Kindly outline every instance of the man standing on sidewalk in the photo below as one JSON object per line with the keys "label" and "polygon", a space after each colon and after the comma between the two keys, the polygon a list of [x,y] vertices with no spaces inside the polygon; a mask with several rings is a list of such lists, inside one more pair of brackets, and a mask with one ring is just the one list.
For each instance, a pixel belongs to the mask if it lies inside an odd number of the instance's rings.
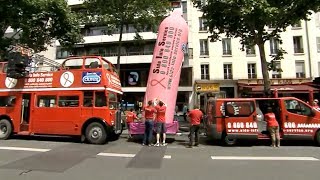
{"label": "man standing on sidewalk", "polygon": [[188,115],[190,119],[190,135],[188,148],[192,148],[193,144],[193,136],[195,136],[195,146],[198,146],[199,142],[199,133],[201,120],[203,116],[203,114],[201,110],[200,110],[198,106],[195,106],[193,110],[189,111]]}

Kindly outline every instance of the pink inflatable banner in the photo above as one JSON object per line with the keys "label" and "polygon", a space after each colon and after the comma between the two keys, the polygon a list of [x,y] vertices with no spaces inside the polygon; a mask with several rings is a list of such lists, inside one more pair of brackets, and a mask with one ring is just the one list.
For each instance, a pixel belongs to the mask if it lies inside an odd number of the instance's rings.
{"label": "pink inflatable banner", "polygon": [[158,36],[154,50],[152,63],[150,69],[148,78],[148,82],[144,102],[145,106],[149,100],[162,100],[167,107],[166,114],[166,123],[173,123],[174,115],[174,111],[176,104],[177,95],[181,71],[182,64],[184,56],[184,52],[186,51],[188,39],[188,26],[185,20],[182,16],[182,12],[179,10],[175,10],[173,13],[162,21],[159,27]]}

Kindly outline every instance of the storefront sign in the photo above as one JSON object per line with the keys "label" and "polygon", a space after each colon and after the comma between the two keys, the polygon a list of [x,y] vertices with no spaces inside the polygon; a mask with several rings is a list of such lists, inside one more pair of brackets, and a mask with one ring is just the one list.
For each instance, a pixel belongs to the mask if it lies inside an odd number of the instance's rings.
{"label": "storefront sign", "polygon": [[25,80],[24,88],[28,88],[45,87],[52,87],[53,75],[53,73],[31,73]]}
{"label": "storefront sign", "polygon": [[[282,85],[287,84],[285,85],[296,84],[301,84],[311,82],[313,81],[310,79],[270,79],[271,85]],[[256,85],[262,85],[264,84],[264,80],[262,79],[241,79],[237,81],[239,84]]]}
{"label": "storefront sign", "polygon": [[204,83],[202,84],[196,84],[195,86],[196,92],[208,92],[213,91],[218,92],[220,91],[220,87],[219,84],[215,83]]}

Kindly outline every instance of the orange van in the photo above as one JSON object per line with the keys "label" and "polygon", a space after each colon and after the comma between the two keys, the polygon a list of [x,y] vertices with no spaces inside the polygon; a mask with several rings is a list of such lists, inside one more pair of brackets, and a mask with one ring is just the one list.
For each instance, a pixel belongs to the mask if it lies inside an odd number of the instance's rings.
{"label": "orange van", "polygon": [[211,139],[220,140],[227,145],[234,145],[238,140],[243,139],[257,140],[260,139],[270,139],[264,115],[266,112],[268,107],[272,107],[280,126],[280,137],[284,140],[314,140],[320,146],[320,112],[313,108],[308,104],[299,99],[292,97],[284,97],[282,98],[243,98],[221,99],[209,99],[206,106],[206,111],[207,115],[204,122],[207,136]]}

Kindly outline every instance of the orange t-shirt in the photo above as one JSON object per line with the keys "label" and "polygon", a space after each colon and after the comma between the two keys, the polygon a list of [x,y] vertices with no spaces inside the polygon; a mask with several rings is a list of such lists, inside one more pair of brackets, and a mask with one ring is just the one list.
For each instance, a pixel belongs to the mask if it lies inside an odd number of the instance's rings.
{"label": "orange t-shirt", "polygon": [[158,122],[165,123],[165,116],[166,110],[166,106],[162,105],[164,106],[160,106],[158,104],[155,108],[157,112],[156,113],[156,121]]}
{"label": "orange t-shirt", "polygon": [[267,122],[267,126],[270,127],[278,127],[279,125],[277,121],[274,113],[267,113],[266,115],[265,113],[265,118]]}
{"label": "orange t-shirt", "polygon": [[137,117],[135,113],[133,112],[128,112],[126,116],[126,119],[127,123],[131,123],[135,121],[133,120],[137,118]]}
{"label": "orange t-shirt", "polygon": [[201,111],[198,109],[193,109],[195,110],[191,110],[188,115],[190,117],[190,121],[191,125],[199,125],[201,121],[201,119],[203,115],[202,111]]}
{"label": "orange t-shirt", "polygon": [[152,106],[148,106],[144,107],[145,116],[144,114],[146,120],[147,118],[148,120],[152,119],[153,121],[154,117],[154,114],[156,111],[154,107]]}

